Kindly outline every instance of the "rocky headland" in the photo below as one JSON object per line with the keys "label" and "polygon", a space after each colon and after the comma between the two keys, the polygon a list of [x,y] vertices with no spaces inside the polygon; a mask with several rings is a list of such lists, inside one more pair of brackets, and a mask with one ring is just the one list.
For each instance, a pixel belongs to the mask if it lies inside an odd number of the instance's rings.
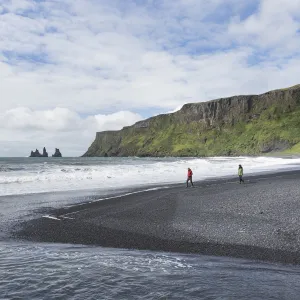
{"label": "rocky headland", "polygon": [[276,90],[259,95],[245,95],[229,97],[205,102],[185,104],[180,110],[174,113],[158,115],[124,128],[118,131],[110,131],[98,132],[94,141],[84,156],[184,156],[255,155],[274,152],[300,153],[300,84],[289,88]]}

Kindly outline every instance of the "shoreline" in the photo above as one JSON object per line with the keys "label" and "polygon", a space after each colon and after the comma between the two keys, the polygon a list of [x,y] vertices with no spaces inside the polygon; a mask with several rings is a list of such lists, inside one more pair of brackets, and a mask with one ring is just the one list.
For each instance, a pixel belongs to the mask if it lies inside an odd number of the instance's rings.
{"label": "shoreline", "polygon": [[245,176],[245,184],[239,185],[236,177],[218,178],[197,182],[195,188],[186,189],[184,184],[168,184],[168,188],[141,191],[110,197],[106,200],[96,200],[90,203],[83,203],[59,209],[52,210],[50,217],[44,217],[20,223],[13,234],[16,238],[40,242],[64,243],[94,245],[106,247],[174,252],[193,253],[207,255],[224,256],[285,263],[300,264],[300,219],[299,215],[300,207],[300,171],[281,171],[276,173],[265,173],[257,175]]}

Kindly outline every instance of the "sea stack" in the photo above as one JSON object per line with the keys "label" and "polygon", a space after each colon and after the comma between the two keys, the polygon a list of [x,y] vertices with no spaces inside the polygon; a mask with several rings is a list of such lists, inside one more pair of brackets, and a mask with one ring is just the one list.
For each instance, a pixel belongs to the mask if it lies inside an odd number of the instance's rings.
{"label": "sea stack", "polygon": [[45,147],[44,146],[43,151],[42,157],[48,157],[48,154]]}
{"label": "sea stack", "polygon": [[43,153],[41,154],[37,148],[35,151],[31,151],[30,157],[48,157],[48,154],[45,147],[43,149]]}
{"label": "sea stack", "polygon": [[55,153],[51,156],[54,157],[62,157],[62,155],[59,149],[57,148],[55,148]]}

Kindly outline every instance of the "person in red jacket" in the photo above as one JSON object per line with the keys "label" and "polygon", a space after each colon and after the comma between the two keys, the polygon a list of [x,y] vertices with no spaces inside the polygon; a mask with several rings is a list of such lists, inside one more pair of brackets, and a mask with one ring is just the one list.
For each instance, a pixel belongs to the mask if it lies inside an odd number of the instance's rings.
{"label": "person in red jacket", "polygon": [[188,187],[188,183],[190,180],[192,187],[194,187],[192,179],[193,173],[191,169],[189,168],[188,167],[188,171],[186,184],[187,186],[185,187]]}

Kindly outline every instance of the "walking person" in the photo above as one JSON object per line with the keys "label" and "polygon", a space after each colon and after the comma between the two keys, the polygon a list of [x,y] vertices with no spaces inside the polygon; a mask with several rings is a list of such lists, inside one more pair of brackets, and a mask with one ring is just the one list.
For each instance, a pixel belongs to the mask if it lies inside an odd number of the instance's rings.
{"label": "walking person", "polygon": [[192,179],[193,173],[191,169],[189,168],[188,167],[187,179],[186,183],[186,187],[188,187],[188,182],[190,181],[191,182],[191,186],[194,187]]}
{"label": "walking person", "polygon": [[243,182],[244,184],[243,175],[243,169],[242,165],[239,165],[238,172],[238,173],[240,184]]}

